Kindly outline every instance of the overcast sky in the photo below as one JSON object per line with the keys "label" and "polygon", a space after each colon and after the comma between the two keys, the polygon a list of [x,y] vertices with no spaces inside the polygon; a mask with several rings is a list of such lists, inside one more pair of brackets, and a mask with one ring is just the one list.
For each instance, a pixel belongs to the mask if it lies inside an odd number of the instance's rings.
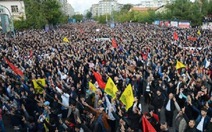
{"label": "overcast sky", "polygon": [[[90,8],[92,4],[96,4],[101,0],[68,0],[68,3],[70,3],[74,9],[76,13],[77,12],[84,13],[84,11]],[[140,3],[141,0],[118,0],[118,3],[122,4],[133,3],[131,4],[136,4]]]}

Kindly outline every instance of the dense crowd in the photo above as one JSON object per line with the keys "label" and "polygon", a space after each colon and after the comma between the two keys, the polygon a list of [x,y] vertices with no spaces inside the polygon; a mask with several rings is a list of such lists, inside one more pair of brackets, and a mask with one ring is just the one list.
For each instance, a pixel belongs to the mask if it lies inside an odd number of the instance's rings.
{"label": "dense crowd", "polygon": [[[3,35],[0,36],[0,57],[1,61],[0,66],[0,124],[2,132],[7,131],[4,127],[4,117],[8,117],[12,126],[15,131],[32,132],[52,131],[66,132],[144,132],[151,131],[144,128],[142,117],[148,120],[156,132],[167,132],[173,129],[177,132],[212,132],[212,91],[211,87],[212,81],[211,51],[212,39],[212,32],[209,30],[200,30],[201,33],[197,33],[199,29],[184,29],[161,27],[136,23],[130,23],[118,24],[113,28],[93,22],[77,23],[79,24],[64,25],[47,32],[44,30],[28,30],[17,32],[16,38],[7,38]],[[113,79],[119,91],[116,94],[116,98],[112,98],[104,92],[103,88],[98,88],[98,84],[92,72],[95,71],[102,75],[102,79],[106,84],[108,77]],[[127,111],[119,98],[128,84],[132,85],[134,97],[135,97],[133,106]],[[32,79],[45,79],[46,85],[42,86],[42,92],[37,92],[33,84]],[[23,76],[17,75],[11,68],[5,60],[7,59],[23,72]],[[97,90],[94,92],[89,89],[89,81],[96,85]],[[176,69],[176,61],[183,63],[186,67]],[[118,47],[114,48],[111,43],[112,38],[116,40]],[[173,39],[174,32],[178,35],[177,39]],[[191,36],[196,40],[187,40]],[[66,37],[70,42],[62,41]],[[160,120],[165,116],[165,121]],[[145,106],[148,110],[144,111]]]}

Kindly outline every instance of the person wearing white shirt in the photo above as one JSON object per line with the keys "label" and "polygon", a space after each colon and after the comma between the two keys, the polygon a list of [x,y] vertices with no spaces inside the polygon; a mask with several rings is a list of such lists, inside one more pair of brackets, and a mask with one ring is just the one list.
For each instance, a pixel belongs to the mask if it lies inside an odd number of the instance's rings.
{"label": "person wearing white shirt", "polygon": [[165,104],[164,108],[165,106],[165,114],[167,125],[170,127],[172,127],[173,123],[173,119],[175,106],[174,104],[173,97],[174,97],[172,93],[171,94],[170,92],[169,97],[166,101]]}
{"label": "person wearing white shirt", "polygon": [[61,106],[62,112],[62,117],[65,118],[67,117],[69,104],[69,99],[70,95],[64,92],[63,92],[61,96],[62,102],[62,108]]}
{"label": "person wearing white shirt", "polygon": [[206,130],[207,128],[207,126],[210,121],[210,117],[207,116],[207,108],[202,108],[200,112],[200,114],[196,120],[196,128],[198,132],[202,132]]}

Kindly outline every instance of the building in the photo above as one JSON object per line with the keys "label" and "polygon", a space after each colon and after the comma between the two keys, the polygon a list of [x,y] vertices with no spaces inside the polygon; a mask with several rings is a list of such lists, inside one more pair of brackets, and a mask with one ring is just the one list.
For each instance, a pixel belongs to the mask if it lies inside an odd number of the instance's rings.
{"label": "building", "polygon": [[9,18],[12,18],[14,20],[20,20],[23,19],[21,18],[26,19],[25,8],[25,6],[23,0],[0,0],[0,13],[3,14],[7,14]]}
{"label": "building", "polygon": [[67,4],[68,4],[67,0],[58,0],[61,6],[61,9],[64,14],[67,14]]}
{"label": "building", "polygon": [[154,7],[160,7],[167,4],[172,2],[174,0],[141,0],[140,4],[137,5],[140,7],[151,7],[149,8]]}
{"label": "building", "polygon": [[74,9],[71,4],[68,3],[67,6],[67,15],[70,17],[74,15],[75,15],[74,10]]}
{"label": "building", "polygon": [[98,4],[93,4],[91,8],[92,17],[93,16],[98,16]]}
{"label": "building", "polygon": [[174,1],[175,0],[141,0],[141,1],[140,3],[133,6],[130,10],[130,11],[134,11],[145,12],[149,10],[153,10],[157,12],[155,13],[161,13],[166,11],[165,5],[166,5]]}
{"label": "building", "polygon": [[107,14],[110,14],[111,15],[113,11],[119,11],[123,6],[123,5],[118,3],[117,0],[102,0],[97,4],[93,4],[91,8],[91,10],[93,17],[95,16],[99,16]]}
{"label": "building", "polygon": [[74,14],[74,10],[71,4],[68,3],[67,0],[58,0],[61,5],[61,9],[64,14],[68,16],[73,16]]}

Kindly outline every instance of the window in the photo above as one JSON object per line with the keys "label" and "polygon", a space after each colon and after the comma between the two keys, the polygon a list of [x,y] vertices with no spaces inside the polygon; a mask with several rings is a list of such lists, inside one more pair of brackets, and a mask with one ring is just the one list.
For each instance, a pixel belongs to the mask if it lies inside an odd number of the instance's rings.
{"label": "window", "polygon": [[12,5],[11,8],[12,13],[17,12],[18,12],[18,6],[16,5]]}

